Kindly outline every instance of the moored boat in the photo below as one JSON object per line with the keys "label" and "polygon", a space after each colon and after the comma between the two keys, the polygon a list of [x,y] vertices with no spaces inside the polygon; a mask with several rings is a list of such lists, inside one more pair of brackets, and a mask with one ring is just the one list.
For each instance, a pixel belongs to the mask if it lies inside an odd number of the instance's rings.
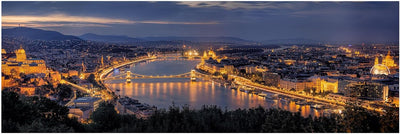
{"label": "moored boat", "polygon": [[258,96],[262,97],[266,97],[268,95],[264,93],[259,93]]}
{"label": "moored boat", "polygon": [[295,102],[295,104],[300,105],[306,105],[307,102],[303,100],[304,101],[299,101]]}
{"label": "moored boat", "polygon": [[310,105],[311,108],[320,109],[324,108],[323,107],[323,105],[317,104],[313,104],[315,105]]}

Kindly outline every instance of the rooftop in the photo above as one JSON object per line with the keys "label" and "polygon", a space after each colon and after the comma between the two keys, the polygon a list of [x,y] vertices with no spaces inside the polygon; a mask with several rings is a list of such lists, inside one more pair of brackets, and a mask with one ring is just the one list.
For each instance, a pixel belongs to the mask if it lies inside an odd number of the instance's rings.
{"label": "rooftop", "polygon": [[81,102],[94,102],[100,100],[101,100],[101,98],[93,97],[82,97],[77,99],[73,102],[77,103],[78,101],[78,103]]}

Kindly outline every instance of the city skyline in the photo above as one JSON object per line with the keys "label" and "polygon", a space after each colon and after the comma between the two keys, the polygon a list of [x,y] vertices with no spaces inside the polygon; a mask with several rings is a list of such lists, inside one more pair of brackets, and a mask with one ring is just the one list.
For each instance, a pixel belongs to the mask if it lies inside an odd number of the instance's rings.
{"label": "city skyline", "polygon": [[399,2],[255,2],[251,1],[241,2],[182,1],[170,2],[99,2],[95,1],[75,2],[8,2],[2,2],[1,78],[2,96],[2,133],[37,132],[45,133],[56,132],[70,133],[129,132],[171,132],[204,133],[208,132],[243,133],[327,133],[399,133]]}
{"label": "city skyline", "polygon": [[221,2],[199,1],[163,2],[96,2],[92,1],[84,2],[8,2],[3,2],[2,27],[6,28],[22,26],[57,31],[65,34],[78,36],[87,33],[93,33],[101,35],[126,35],[132,37],[182,36],[205,37],[229,36],[258,41],[277,39],[289,39],[300,38],[333,41],[398,41],[399,32],[398,7],[398,2]]}

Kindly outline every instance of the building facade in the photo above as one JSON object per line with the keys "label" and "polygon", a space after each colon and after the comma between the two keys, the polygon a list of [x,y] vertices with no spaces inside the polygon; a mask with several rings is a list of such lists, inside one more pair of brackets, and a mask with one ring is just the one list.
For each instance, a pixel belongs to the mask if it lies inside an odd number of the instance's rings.
{"label": "building facade", "polygon": [[27,59],[25,50],[21,47],[17,50],[15,51],[16,57],[17,58],[10,58],[2,59],[2,73],[6,74],[7,75],[17,75],[21,73],[29,74],[36,73],[45,73],[46,69],[46,65],[44,60],[38,59]]}

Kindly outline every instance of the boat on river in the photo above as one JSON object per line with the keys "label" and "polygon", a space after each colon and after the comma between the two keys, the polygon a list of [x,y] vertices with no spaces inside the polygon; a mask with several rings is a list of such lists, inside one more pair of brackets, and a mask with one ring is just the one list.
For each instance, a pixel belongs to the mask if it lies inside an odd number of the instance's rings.
{"label": "boat on river", "polygon": [[258,96],[262,97],[266,97],[268,95],[264,93],[259,93]]}
{"label": "boat on river", "polygon": [[288,103],[289,101],[283,98],[281,98],[280,101],[282,103]]}
{"label": "boat on river", "polygon": [[271,97],[274,99],[279,99],[279,94],[275,94]]}
{"label": "boat on river", "polygon": [[257,95],[262,92],[258,90],[254,90],[252,93],[256,95]]}
{"label": "boat on river", "polygon": [[275,98],[271,97],[273,96],[267,95],[264,97],[268,100],[273,100]]}
{"label": "boat on river", "polygon": [[295,102],[296,105],[306,105],[308,103],[304,100],[300,101]]}
{"label": "boat on river", "polygon": [[310,105],[311,108],[318,109],[322,109],[323,107],[323,105],[317,104],[313,104],[315,105]]}
{"label": "boat on river", "polygon": [[232,85],[228,82],[224,83],[224,86],[228,86]]}

